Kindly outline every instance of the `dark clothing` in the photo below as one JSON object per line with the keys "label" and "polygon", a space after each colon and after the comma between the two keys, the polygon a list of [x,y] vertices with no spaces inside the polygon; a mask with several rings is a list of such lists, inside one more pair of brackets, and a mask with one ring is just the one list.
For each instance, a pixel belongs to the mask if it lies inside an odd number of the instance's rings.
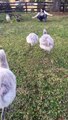
{"label": "dark clothing", "polygon": [[41,21],[46,21],[47,19],[47,15],[45,14],[43,15],[38,15],[37,18]]}

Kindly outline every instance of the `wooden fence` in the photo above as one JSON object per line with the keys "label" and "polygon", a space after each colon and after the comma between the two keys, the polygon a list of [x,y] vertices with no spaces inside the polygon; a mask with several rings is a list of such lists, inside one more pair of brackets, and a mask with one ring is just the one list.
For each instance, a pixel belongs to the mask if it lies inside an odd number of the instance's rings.
{"label": "wooden fence", "polygon": [[12,12],[13,10],[13,12],[17,11],[20,12],[18,11],[23,12],[34,12],[38,11],[42,8],[45,8],[47,10],[45,11],[50,11],[51,6],[52,8],[53,2],[8,2],[10,3],[5,2],[4,3],[0,3],[0,12]]}
{"label": "wooden fence", "polygon": [[61,1],[60,8],[60,12],[68,12],[68,0],[66,3],[62,2]]}
{"label": "wooden fence", "polygon": [[[5,12],[13,12],[17,11],[20,12],[18,11],[23,12],[36,12],[40,10],[41,8],[45,8],[46,11],[51,11],[53,7],[53,2],[19,2],[15,1],[17,2],[3,2],[5,3],[1,2],[0,5],[0,13]],[[58,10],[62,11],[66,11],[67,10],[68,12],[68,3],[66,4],[62,4],[61,2],[60,9]]]}

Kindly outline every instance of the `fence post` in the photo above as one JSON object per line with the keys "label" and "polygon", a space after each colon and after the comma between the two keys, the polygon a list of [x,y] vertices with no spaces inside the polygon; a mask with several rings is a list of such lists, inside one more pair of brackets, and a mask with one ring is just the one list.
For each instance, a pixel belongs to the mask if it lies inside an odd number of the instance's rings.
{"label": "fence post", "polygon": [[25,2],[25,3],[26,13],[27,11],[27,2]]}

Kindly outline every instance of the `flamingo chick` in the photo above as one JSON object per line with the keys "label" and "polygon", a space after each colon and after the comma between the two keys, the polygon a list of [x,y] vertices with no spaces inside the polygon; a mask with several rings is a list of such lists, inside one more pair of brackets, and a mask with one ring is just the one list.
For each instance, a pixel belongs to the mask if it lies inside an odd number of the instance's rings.
{"label": "flamingo chick", "polygon": [[28,43],[32,46],[36,44],[38,41],[38,35],[37,35],[34,33],[30,33],[26,38],[27,43]]}
{"label": "flamingo chick", "polygon": [[43,35],[41,36],[39,40],[40,44],[40,48],[46,51],[50,52],[51,50],[54,46],[54,41],[50,35],[46,33],[48,32],[44,29],[43,31]]}
{"label": "flamingo chick", "polygon": [[2,49],[0,49],[0,67],[4,68],[8,68],[9,70],[9,67],[6,56],[5,51]]}
{"label": "flamingo chick", "polygon": [[[1,64],[0,62],[0,109],[2,109],[2,111],[1,120],[5,120],[4,109],[4,108],[9,106],[13,101],[16,95],[16,78],[12,71],[10,70],[9,69],[9,68],[4,66],[3,62],[7,63],[5,62],[5,58],[4,61],[0,60]],[[1,50],[0,51],[0,57],[1,59],[1,54],[4,59],[6,55],[2,53],[5,53],[3,49]],[[7,64],[6,65],[7,67]]]}
{"label": "flamingo chick", "polygon": [[10,15],[8,14],[6,14],[6,21],[9,22],[10,22],[11,18],[10,20]]}

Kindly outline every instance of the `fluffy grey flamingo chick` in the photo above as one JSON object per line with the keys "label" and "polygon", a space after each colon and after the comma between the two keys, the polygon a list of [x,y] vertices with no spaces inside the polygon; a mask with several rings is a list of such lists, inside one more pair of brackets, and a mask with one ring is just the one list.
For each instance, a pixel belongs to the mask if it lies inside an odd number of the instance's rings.
{"label": "fluffy grey flamingo chick", "polygon": [[43,31],[43,35],[41,36],[39,40],[40,44],[40,48],[46,51],[50,52],[51,50],[54,46],[54,41],[50,35],[46,33],[48,32],[44,29]]}
{"label": "fluffy grey flamingo chick", "polygon": [[[16,95],[16,78],[12,71],[10,70],[9,69],[9,68],[6,61],[8,60],[4,57],[6,56],[4,50],[2,50],[4,49],[0,50],[0,109],[2,109],[2,111],[1,120],[5,120],[4,109],[4,108],[9,106],[13,101]],[[3,58],[3,62],[2,59],[1,58]]]}
{"label": "fluffy grey flamingo chick", "polygon": [[9,70],[9,67],[6,56],[5,51],[2,49],[0,49],[0,67],[4,68],[8,68]]}
{"label": "fluffy grey flamingo chick", "polygon": [[32,46],[36,44],[38,41],[38,35],[37,35],[34,33],[30,33],[26,38],[27,43],[28,43]]}
{"label": "fluffy grey flamingo chick", "polygon": [[10,20],[10,15],[8,14],[6,14],[6,21],[9,22],[10,22],[11,18]]}

